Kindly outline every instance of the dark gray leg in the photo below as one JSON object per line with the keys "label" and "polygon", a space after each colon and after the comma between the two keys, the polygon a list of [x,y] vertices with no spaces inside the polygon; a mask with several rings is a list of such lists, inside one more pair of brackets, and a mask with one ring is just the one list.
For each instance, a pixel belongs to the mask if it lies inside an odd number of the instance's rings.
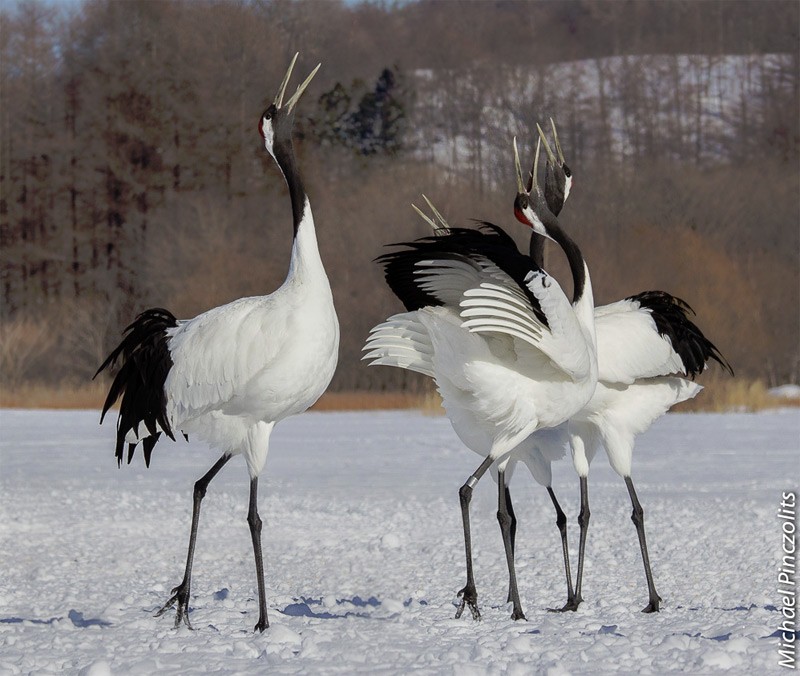
{"label": "dark gray leg", "polygon": [[179,626],[182,621],[192,630],[188,615],[189,611],[188,607],[190,592],[192,567],[198,527],[201,503],[205,495],[209,483],[230,459],[232,455],[225,453],[208,472],[195,483],[193,494],[193,511],[190,538],[184,577],[182,582],[172,590],[172,595],[163,607],[156,613],[156,617],[160,616],[177,603],[176,609],[175,628]]}
{"label": "dark gray leg", "polygon": [[247,520],[250,527],[256,566],[259,601],[259,618],[253,630],[263,632],[269,625],[267,614],[264,575],[261,542],[261,536],[262,522],[258,514],[257,507],[257,489],[258,479],[256,477],[251,480],[250,489],[250,498],[248,515]]}
{"label": "dark gray leg", "polygon": [[460,618],[466,605],[470,610],[474,619],[480,619],[480,613],[477,606],[477,593],[474,580],[471,546],[469,507],[474,486],[493,462],[492,457],[487,457],[459,490],[459,494],[464,532],[467,573],[467,583],[458,593],[461,601],[454,618]]}
{"label": "dark gray leg", "polygon": [[500,470],[498,478],[499,483],[498,498],[498,508],[497,517],[501,528],[509,575],[509,592],[513,605],[512,620],[526,619],[520,603],[516,579],[514,560],[513,543],[511,530],[512,522],[512,517],[509,512],[507,500],[508,491],[505,485],[505,473]]}
{"label": "dark gray leg", "polygon": [[512,553],[515,553],[515,545],[517,522],[511,499],[510,488],[506,485],[504,489],[505,496],[505,500],[508,513],[511,519],[510,529],[510,533]]}
{"label": "dark gray leg", "polygon": [[580,477],[580,490],[581,504],[578,519],[580,530],[579,559],[574,599],[574,608],[569,608],[575,611],[583,600],[581,595],[586,539],[590,515],[588,499],[588,482],[586,477]]}
{"label": "dark gray leg", "polygon": [[630,477],[624,478],[630,496],[633,507],[631,518],[636,528],[640,546],[648,587],[649,603],[641,612],[648,613],[658,612],[661,600],[656,591],[652,574],[647,548],[644,527],[644,515],[643,510],[638,500],[632,481]]}
{"label": "dark gray leg", "polygon": [[[510,540],[512,556],[515,556],[515,543],[517,522],[513,508],[510,491],[510,487],[499,484],[499,490],[504,490],[507,512],[511,519],[510,530]],[[510,604],[513,600],[510,579],[509,581],[509,588],[506,602]]]}
{"label": "dark gray leg", "polygon": [[569,556],[567,533],[567,519],[557,499],[551,486],[547,486],[547,490],[556,511],[557,517],[556,524],[559,530],[561,537],[565,571],[568,594],[567,603],[560,609],[550,609],[563,612],[569,610],[576,611],[578,606],[572,584]]}

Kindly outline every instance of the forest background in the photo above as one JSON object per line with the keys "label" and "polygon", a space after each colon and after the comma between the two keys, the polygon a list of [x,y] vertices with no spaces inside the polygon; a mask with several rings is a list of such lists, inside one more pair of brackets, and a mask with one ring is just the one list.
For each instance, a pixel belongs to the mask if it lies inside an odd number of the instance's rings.
{"label": "forest background", "polygon": [[[295,79],[323,64],[297,109],[296,146],[342,328],[340,363],[331,388],[340,392],[421,392],[429,385],[400,369],[367,368],[359,358],[369,328],[402,308],[386,287],[375,259],[389,242],[407,241],[428,232],[409,206],[425,192],[454,225],[478,218],[500,223],[524,246],[527,233],[513,218],[514,181],[510,139],[516,134],[528,162],[536,136],[535,123],[554,118],[575,183],[562,219],[589,259],[598,305],[649,289],[662,289],[686,299],[698,313],[698,324],[735,366],[738,376],[774,384],[800,381],[800,3],[790,0],[472,2],[208,1],[90,1],[65,5],[26,1],[4,6],[0,18],[0,377],[7,392],[32,384],[71,388],[84,386],[135,314],[153,305],[185,318],[238,297],[270,293],[287,274],[292,220],[286,187],[255,129],[261,112],[272,99],[294,51],[300,52]],[[570,284],[563,255],[552,249],[546,262],[569,292]]]}

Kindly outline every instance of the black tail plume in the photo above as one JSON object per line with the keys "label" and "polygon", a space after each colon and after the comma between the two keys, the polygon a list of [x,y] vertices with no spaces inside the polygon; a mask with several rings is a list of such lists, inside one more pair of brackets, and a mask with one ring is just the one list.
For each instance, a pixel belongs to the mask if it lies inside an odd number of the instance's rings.
{"label": "black tail plume", "polygon": [[693,379],[704,370],[708,360],[712,359],[731,375],[735,375],[733,369],[716,347],[688,317],[695,314],[690,305],[683,300],[662,291],[646,291],[628,298],[628,300],[637,301],[641,306],[650,310],[657,329],[660,334],[669,338],[673,348],[679,355],[686,369],[687,374]]}
{"label": "black tail plume", "polygon": [[[162,431],[174,441],[174,435],[166,416],[166,399],[163,386],[173,364],[168,345],[169,339],[168,331],[178,325],[176,318],[168,311],[160,308],[144,311],[125,329],[123,341],[111,353],[96,372],[95,377],[121,359],[122,363],[111,385],[101,413],[101,424],[109,410],[121,396],[115,454],[119,465],[123,460],[126,434],[132,430],[139,436],[141,424],[149,434],[142,440],[146,465],[149,467],[151,453]],[[127,463],[131,463],[136,443],[128,445]]]}

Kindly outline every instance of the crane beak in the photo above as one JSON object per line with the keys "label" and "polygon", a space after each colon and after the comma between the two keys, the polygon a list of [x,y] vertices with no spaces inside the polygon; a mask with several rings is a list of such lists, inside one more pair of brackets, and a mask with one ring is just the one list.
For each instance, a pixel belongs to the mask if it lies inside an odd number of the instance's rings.
{"label": "crane beak", "polygon": [[[294,55],[280,86],[274,102],[276,108],[281,109],[283,103],[283,99],[295,64],[299,55],[299,52]],[[301,96],[321,66],[319,63],[317,66],[306,79],[297,89],[290,99],[286,103],[287,112],[291,112]]]}
{"label": "crane beak", "polygon": [[417,213],[432,229],[435,235],[443,235],[449,233],[449,225],[442,215],[429,199],[423,193],[422,196],[432,213],[434,218],[428,216],[413,203],[412,207]]}
{"label": "crane beak", "polygon": [[550,120],[557,152],[560,165],[563,166],[565,163],[565,159],[560,145],[555,124],[551,116]]}
{"label": "crane beak", "polygon": [[449,226],[447,222],[443,216],[428,198],[423,194],[421,195],[425,201],[439,224],[437,227],[438,230],[449,230]]}
{"label": "crane beak", "polygon": [[531,173],[530,187],[529,192],[533,192],[534,190],[538,189],[538,168],[541,145],[542,138],[540,137],[537,143],[534,161],[533,166]]}
{"label": "crane beak", "polygon": [[313,70],[305,80],[298,88],[286,104],[288,112],[291,112],[294,107],[305,90],[321,66],[320,62]]}
{"label": "crane beak", "polygon": [[547,231],[541,219],[534,206],[534,202],[540,203],[541,195],[537,179],[539,159],[541,150],[542,137],[540,137],[537,144],[533,166],[531,174],[530,191],[526,192],[523,185],[519,158],[515,138],[514,142],[515,160],[518,186],[519,190],[514,205],[514,212],[517,219],[522,223],[529,226],[538,234],[551,239],[551,235]]}
{"label": "crane beak", "polygon": [[[536,125],[539,134],[540,140],[544,143],[545,151],[552,166],[556,166],[557,162],[556,157],[551,148],[542,129],[538,123]],[[551,120],[552,123],[552,117]]]}
{"label": "crane beak", "polygon": [[434,233],[437,233],[440,227],[418,207],[412,203],[411,206],[422,219],[430,226]]}
{"label": "crane beak", "polygon": [[280,109],[282,105],[284,95],[290,79],[293,68],[300,53],[296,52],[291,62],[280,86],[274,102],[276,108]]}
{"label": "crane beak", "polygon": [[516,137],[513,137],[513,144],[515,167],[516,178],[517,182],[518,193],[523,193],[527,192],[525,189],[518,150],[516,139]]}

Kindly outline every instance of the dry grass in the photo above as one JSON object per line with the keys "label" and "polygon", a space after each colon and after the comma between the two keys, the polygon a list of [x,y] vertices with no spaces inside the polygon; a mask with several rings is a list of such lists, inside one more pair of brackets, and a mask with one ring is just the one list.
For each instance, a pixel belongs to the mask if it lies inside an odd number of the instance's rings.
{"label": "dry grass", "polygon": [[[12,387],[5,384],[0,385],[0,408],[65,409],[99,409],[104,402],[108,389],[108,382],[98,381],[76,386],[68,384],[57,386],[30,383]],[[330,392],[323,395],[319,401],[311,409],[319,411],[418,409],[428,412],[435,413],[439,403],[438,395],[421,393],[417,394],[398,392]]]}
{"label": "dry grass", "polygon": [[3,383],[7,383],[12,386],[19,386],[30,376],[30,372],[36,365],[36,361],[56,344],[56,336],[46,322],[29,318],[19,318],[15,320],[7,320],[0,323],[0,372],[3,378]]}
{"label": "dry grass", "polygon": [[101,381],[77,385],[66,385],[54,386],[42,384],[28,383],[8,388],[4,382],[0,389],[0,408],[64,409],[100,409],[105,399],[108,389],[108,384]]}
{"label": "dry grass", "polygon": [[715,375],[698,381],[704,386],[704,390],[695,398],[677,406],[672,409],[677,412],[710,412],[755,411],[787,407],[800,407],[800,398],[792,398],[776,397],[769,394],[767,385],[761,380],[751,380],[740,378],[733,378],[723,375]]}
{"label": "dry grass", "polygon": [[318,411],[347,411],[370,410],[410,409],[421,408],[426,395],[397,392],[328,392],[320,398],[311,410]]}
{"label": "dry grass", "polygon": [[[785,407],[800,407],[800,398],[780,398],[769,395],[767,385],[762,380],[749,380],[716,375],[701,380],[705,388],[696,398],[672,408],[677,412],[708,412],[755,411]],[[104,382],[90,382],[79,386],[71,385],[52,386],[36,384],[25,384],[14,387],[0,386],[0,408],[85,409],[100,409],[106,396],[108,384]],[[425,393],[379,392],[328,392],[311,409],[317,411],[347,411],[370,410],[416,409],[427,415],[442,415],[443,411],[439,394],[433,390]]]}

